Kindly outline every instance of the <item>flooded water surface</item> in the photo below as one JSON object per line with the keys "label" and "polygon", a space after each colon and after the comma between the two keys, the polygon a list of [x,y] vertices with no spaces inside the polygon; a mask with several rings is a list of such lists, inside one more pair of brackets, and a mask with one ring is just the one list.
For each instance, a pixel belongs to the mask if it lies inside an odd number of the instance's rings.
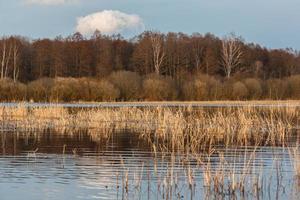
{"label": "flooded water surface", "polygon": [[96,141],[87,134],[74,133],[73,135],[48,131],[41,133],[21,133],[1,132],[0,176],[0,192],[2,200],[23,199],[39,200],[44,199],[285,199],[299,199],[300,186],[299,177],[295,176],[294,168],[295,166],[291,148],[275,147],[260,147],[224,148],[218,145],[213,150],[196,155],[184,153],[173,153],[166,151],[153,150],[152,146],[140,140],[138,135],[127,131],[118,131],[106,140]]}
{"label": "flooded water surface", "polygon": [[13,103],[9,102],[5,103],[0,103],[0,107],[17,107],[21,105],[29,108],[40,107],[54,107],[75,108],[128,108],[137,107],[141,108],[158,107],[163,107],[168,108],[173,107],[177,108],[181,107],[181,108],[185,107],[212,108],[217,108],[240,107],[278,107],[282,108],[287,107],[291,107],[300,108],[300,102],[293,101],[289,102],[288,101],[278,102],[257,102],[248,102],[247,103],[243,102],[204,102],[135,102],[131,103],[123,102],[118,102],[96,103],[40,103],[36,102],[30,103],[31,102],[19,103]]}

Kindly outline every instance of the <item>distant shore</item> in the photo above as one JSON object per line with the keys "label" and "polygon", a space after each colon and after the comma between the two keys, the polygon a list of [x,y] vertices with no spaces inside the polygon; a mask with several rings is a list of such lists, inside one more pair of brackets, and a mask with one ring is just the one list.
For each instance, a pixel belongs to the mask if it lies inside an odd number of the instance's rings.
{"label": "distant shore", "polygon": [[171,107],[245,107],[249,106],[254,107],[267,107],[271,106],[288,107],[300,107],[300,101],[296,100],[282,100],[278,101],[272,100],[262,100],[260,101],[256,100],[251,101],[144,101],[136,102],[138,101],[130,102],[71,102],[4,102],[0,103],[0,107],[16,107],[21,105],[27,107],[88,107],[113,107]]}

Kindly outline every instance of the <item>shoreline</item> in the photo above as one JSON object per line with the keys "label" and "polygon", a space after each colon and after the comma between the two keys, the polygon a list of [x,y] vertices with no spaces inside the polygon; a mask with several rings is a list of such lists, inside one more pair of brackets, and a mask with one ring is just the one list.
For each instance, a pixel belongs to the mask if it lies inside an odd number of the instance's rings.
{"label": "shoreline", "polygon": [[126,107],[130,108],[139,107],[300,107],[300,100],[281,100],[277,101],[273,100],[262,100],[260,101],[256,100],[251,101],[160,101],[162,102],[156,101],[124,102],[63,102],[1,102],[0,107],[16,107],[20,106],[31,107],[50,107],[81,108],[119,108]]}

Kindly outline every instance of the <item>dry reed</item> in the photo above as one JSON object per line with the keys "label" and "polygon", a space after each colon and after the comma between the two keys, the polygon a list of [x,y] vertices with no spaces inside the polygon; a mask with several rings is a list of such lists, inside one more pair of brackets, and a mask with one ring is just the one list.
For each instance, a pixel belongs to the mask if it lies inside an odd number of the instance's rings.
{"label": "dry reed", "polygon": [[210,146],[219,144],[227,146],[236,145],[242,146],[253,145],[285,145],[286,139],[293,134],[293,128],[297,126],[299,122],[300,111],[295,107],[287,107],[281,108],[277,107],[263,108],[248,107],[236,108],[220,108],[208,109],[200,108],[194,109],[190,107],[184,108],[102,108],[86,110],[78,110],[74,112],[62,107],[32,108],[26,108],[21,105],[17,108],[11,107],[1,107],[0,112],[1,130],[11,129],[19,131],[42,131],[48,129],[52,129],[59,132],[71,134],[77,131],[87,131],[95,140],[110,137],[113,132],[117,130],[127,130],[140,133],[141,138],[166,149],[174,151],[187,151],[197,151],[209,148]]}

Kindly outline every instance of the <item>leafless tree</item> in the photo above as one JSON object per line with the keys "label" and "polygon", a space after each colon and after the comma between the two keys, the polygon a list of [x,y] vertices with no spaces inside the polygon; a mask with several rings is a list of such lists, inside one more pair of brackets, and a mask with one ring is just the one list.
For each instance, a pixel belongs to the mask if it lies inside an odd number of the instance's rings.
{"label": "leafless tree", "polygon": [[258,60],[254,62],[254,74],[256,78],[259,77],[259,74],[263,67],[263,62]]}
{"label": "leafless tree", "polygon": [[18,60],[19,58],[19,44],[18,46],[17,41],[14,41],[13,44],[13,78],[14,82],[16,82],[18,78],[19,72]]}
{"label": "leafless tree", "polygon": [[233,69],[239,66],[241,63],[242,58],[243,54],[241,47],[241,43],[239,39],[233,34],[229,35],[231,36],[228,36],[222,40],[221,60],[221,64],[223,68],[227,78],[230,78],[231,74]]}
{"label": "leafless tree", "polygon": [[150,37],[152,50],[153,56],[153,61],[155,72],[156,74],[160,74],[163,61],[165,57],[164,40],[164,35],[157,32],[150,32]]}
{"label": "leafless tree", "polygon": [[193,42],[192,47],[192,51],[194,59],[195,65],[197,72],[201,71],[200,70],[202,59],[204,54],[204,49],[199,42],[195,41],[197,42]]}
{"label": "leafless tree", "polygon": [[11,57],[12,50],[12,46],[10,45],[8,45],[8,40],[4,38],[2,42],[3,43],[2,46],[2,54],[1,58],[2,56],[1,63],[1,79],[6,78],[8,73],[8,68]]}
{"label": "leafless tree", "polygon": [[5,78],[4,77],[4,71],[6,60],[6,42],[7,41],[3,40],[2,48],[2,52],[1,65],[1,79]]}

